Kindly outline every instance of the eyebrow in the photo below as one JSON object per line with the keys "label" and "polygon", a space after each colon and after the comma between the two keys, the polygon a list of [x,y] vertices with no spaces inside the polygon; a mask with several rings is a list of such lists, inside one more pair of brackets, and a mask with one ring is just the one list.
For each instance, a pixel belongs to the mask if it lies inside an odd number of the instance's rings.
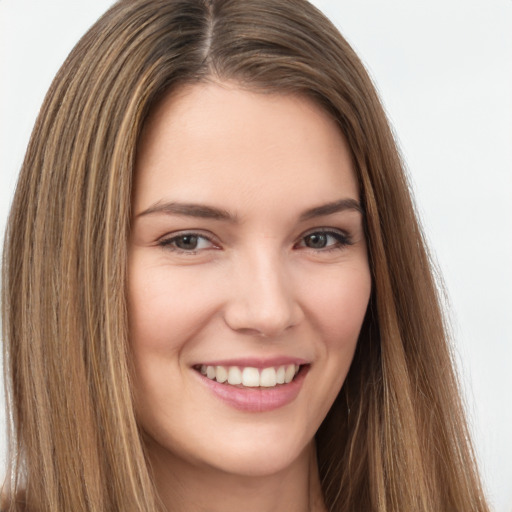
{"label": "eyebrow", "polygon": [[[225,221],[236,223],[238,220],[237,216],[232,214],[226,210],[219,208],[201,204],[189,203],[167,202],[157,202],[136,216],[140,217],[153,214],[160,214],[184,216]],[[349,210],[353,210],[363,214],[363,210],[360,204],[357,200],[350,198],[346,198],[308,209],[298,217],[301,222],[315,218],[329,215]]]}
{"label": "eyebrow", "polygon": [[353,210],[363,214],[363,210],[358,200],[350,198],[347,198],[332,202],[309,209],[302,213],[300,217],[300,221],[304,221],[319,217],[326,216],[348,210]]}
{"label": "eyebrow", "polygon": [[186,216],[201,218],[227,221],[236,222],[237,218],[224,209],[201,204],[189,203],[165,202],[158,202],[137,215],[137,217],[158,213],[169,215]]}

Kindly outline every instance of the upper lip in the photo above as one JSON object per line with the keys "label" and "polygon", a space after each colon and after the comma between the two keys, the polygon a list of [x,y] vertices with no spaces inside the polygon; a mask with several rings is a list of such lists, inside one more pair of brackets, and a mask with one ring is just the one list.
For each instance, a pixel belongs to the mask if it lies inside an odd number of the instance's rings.
{"label": "upper lip", "polygon": [[195,364],[192,366],[221,366],[228,367],[232,366],[243,367],[251,367],[260,369],[272,367],[276,367],[290,364],[301,365],[309,364],[309,361],[301,358],[286,356],[275,356],[277,357],[266,358],[248,357],[228,359],[202,361]]}

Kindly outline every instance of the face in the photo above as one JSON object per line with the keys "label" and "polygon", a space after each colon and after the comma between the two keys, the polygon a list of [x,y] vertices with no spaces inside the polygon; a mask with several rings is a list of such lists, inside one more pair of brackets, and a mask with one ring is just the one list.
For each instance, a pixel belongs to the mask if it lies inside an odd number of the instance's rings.
{"label": "face", "polygon": [[196,84],[180,89],[164,99],[152,113],[141,138],[135,176],[132,232],[129,249],[129,280],[128,293],[131,345],[135,367],[134,385],[138,418],[153,455],[179,463],[245,475],[266,475],[291,466],[308,447],[342,386],[350,366],[370,295],[371,281],[357,184],[347,144],[334,121],[310,100],[296,96],[247,92],[232,84]]}

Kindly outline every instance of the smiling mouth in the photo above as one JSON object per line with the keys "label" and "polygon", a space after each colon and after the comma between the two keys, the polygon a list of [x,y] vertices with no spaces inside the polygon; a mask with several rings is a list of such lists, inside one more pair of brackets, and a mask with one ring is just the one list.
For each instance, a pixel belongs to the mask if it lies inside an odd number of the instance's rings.
{"label": "smiling mouth", "polygon": [[288,364],[286,365],[274,366],[263,368],[231,366],[223,366],[197,365],[193,368],[207,378],[222,384],[244,388],[274,388],[292,382],[302,369],[308,365]]}

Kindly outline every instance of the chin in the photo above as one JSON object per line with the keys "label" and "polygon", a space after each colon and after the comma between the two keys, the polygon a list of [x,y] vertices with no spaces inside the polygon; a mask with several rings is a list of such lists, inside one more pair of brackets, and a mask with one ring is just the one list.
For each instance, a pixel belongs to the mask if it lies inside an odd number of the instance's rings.
{"label": "chin", "polygon": [[237,449],[231,448],[230,453],[225,453],[224,457],[216,465],[217,469],[230,474],[249,477],[264,477],[274,475],[284,471],[293,466],[295,462],[304,457],[311,445],[312,441],[305,446],[297,447],[292,447],[286,443],[282,443],[280,447],[275,443],[266,443],[266,447],[262,449],[259,447],[248,446]]}
{"label": "chin", "polygon": [[195,471],[202,469],[232,476],[259,477],[271,476],[286,470],[307,455],[312,446],[314,431],[310,437],[302,430],[290,428],[291,426],[277,422],[273,424],[258,423],[226,426],[221,431],[202,433],[198,430],[184,444],[182,436],[180,443],[177,438],[164,435],[145,435],[145,442],[151,459],[156,460],[177,472],[190,470]]}
{"label": "chin", "polygon": [[299,453],[294,452],[292,455],[289,450],[286,454],[286,448],[278,451],[270,449],[263,451],[258,451],[249,449],[244,452],[234,453],[225,457],[217,464],[213,468],[229,474],[243,477],[260,478],[268,477],[282,472],[294,466],[294,463],[303,457],[308,451],[308,447],[304,447]]}

